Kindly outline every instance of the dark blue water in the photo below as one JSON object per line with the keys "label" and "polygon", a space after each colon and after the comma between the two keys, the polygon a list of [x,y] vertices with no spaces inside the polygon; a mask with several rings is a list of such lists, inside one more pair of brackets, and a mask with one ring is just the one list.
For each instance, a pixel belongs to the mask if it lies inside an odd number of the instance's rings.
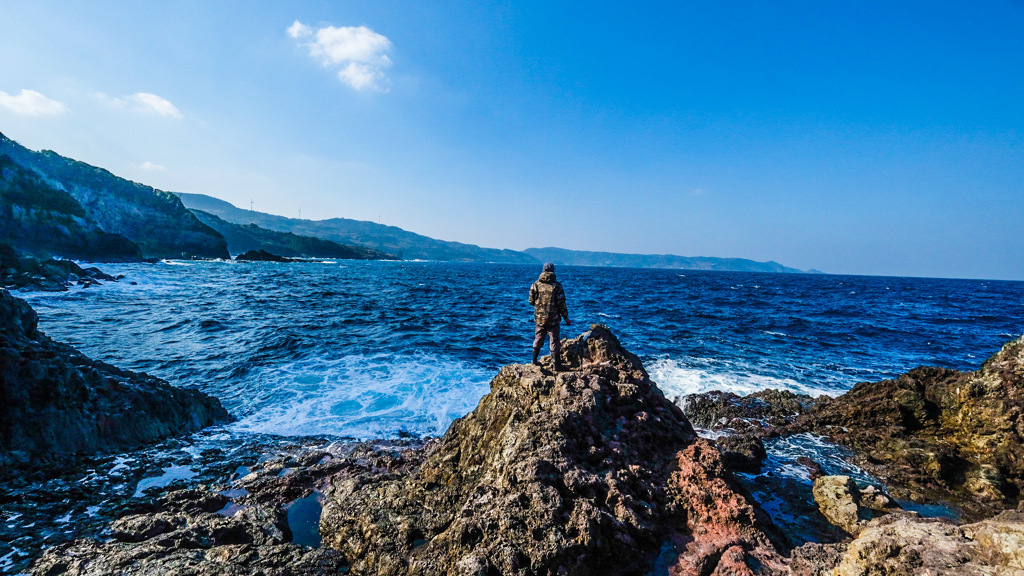
{"label": "dark blue water", "polygon": [[[232,430],[293,436],[326,434],[357,437],[442,433],[453,419],[473,409],[501,364],[529,361],[533,313],[525,298],[540,267],[515,265],[390,262],[301,263],[173,262],[104,267],[128,278],[98,288],[29,296],[47,334],[115,365],[160,376],[179,386],[194,386],[218,397],[239,420]],[[715,388],[745,393],[770,386],[815,394],[839,394],[858,382],[888,378],[922,364],[974,370],[1004,342],[1024,332],[1024,282],[561,267],[558,271],[568,297],[573,327],[563,327],[563,336],[574,336],[596,321],[609,325],[629,349],[640,355],[655,379],[670,397]]]}

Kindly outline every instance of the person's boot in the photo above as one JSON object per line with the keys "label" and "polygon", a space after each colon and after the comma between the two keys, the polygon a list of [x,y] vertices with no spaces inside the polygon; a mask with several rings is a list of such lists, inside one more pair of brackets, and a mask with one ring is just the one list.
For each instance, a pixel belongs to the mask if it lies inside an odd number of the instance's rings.
{"label": "person's boot", "polygon": [[563,371],[564,367],[560,360],[560,357],[556,354],[552,354],[553,358],[553,366],[555,372]]}
{"label": "person's boot", "polygon": [[538,359],[539,352],[538,348],[533,350],[532,360],[532,364],[535,365],[540,366],[540,363]]}

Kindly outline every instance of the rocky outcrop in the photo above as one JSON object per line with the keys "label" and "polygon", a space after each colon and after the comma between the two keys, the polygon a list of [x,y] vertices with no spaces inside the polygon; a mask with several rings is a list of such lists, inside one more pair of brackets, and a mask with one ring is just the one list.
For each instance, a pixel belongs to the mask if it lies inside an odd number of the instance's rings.
{"label": "rocky outcrop", "polygon": [[368,247],[342,244],[314,237],[266,229],[253,224],[240,225],[228,222],[209,212],[193,209],[192,213],[201,221],[223,235],[227,242],[229,251],[235,255],[251,251],[261,250],[288,257],[300,257],[369,260],[398,260],[396,256]]}
{"label": "rocky outcrop", "polygon": [[[318,489],[326,479],[343,472],[353,474],[403,474],[418,461],[421,451],[409,449],[423,444],[398,441],[318,444],[309,440],[310,445],[291,447],[279,454],[279,448],[254,445],[237,450],[242,460],[218,465],[222,469],[243,471],[219,480],[211,479],[209,469],[203,469],[204,484],[148,489],[145,497],[126,505],[122,514],[102,531],[103,542],[85,537],[49,548],[27,571],[35,575],[114,576],[125,574],[188,574],[210,576],[261,574],[271,576],[341,574],[350,572],[348,562],[339,551],[317,548],[316,528]],[[304,504],[311,508],[309,515],[300,511]]]}
{"label": "rocky outcrop", "polygon": [[675,574],[738,574],[771,573],[784,569],[768,518],[737,485],[712,442],[697,438],[681,411],[661,394],[635,356],[626,351],[606,327],[595,324],[587,334],[563,343],[562,362],[568,370],[557,373],[531,365],[505,366],[491,383],[491,391],[473,412],[453,423],[443,438],[426,446],[423,461],[407,474],[342,474],[328,487],[320,528],[325,544],[344,553],[354,574],[537,574],[645,574],[657,565]]}
{"label": "rocky outcrop", "polygon": [[962,508],[968,518],[979,518],[1016,505],[1024,488],[1024,341],[1024,336],[1006,344],[977,371],[966,372],[937,368],[917,368],[893,380],[859,384],[843,396],[822,402],[815,410],[794,419],[793,424],[779,428],[779,434],[808,431],[823,435],[854,449],[857,454],[856,463],[873,475],[886,480],[896,497],[920,502],[945,501]]}
{"label": "rocky outcrop", "polygon": [[19,467],[60,464],[80,454],[128,448],[157,439],[194,431],[208,425],[229,421],[230,417],[217,400],[193,389],[176,388],[155,377],[126,371],[88,358],[69,346],[54,341],[37,330],[37,315],[26,302],[0,289],[0,476],[12,473]]}
{"label": "rocky outcrop", "polygon": [[65,291],[74,284],[84,287],[97,285],[104,281],[115,281],[119,279],[104,273],[99,268],[93,267],[84,268],[72,261],[49,259],[39,260],[30,256],[19,256],[10,246],[0,243],[0,288],[48,291]]}
{"label": "rocky outcrop", "polygon": [[295,260],[271,253],[261,249],[259,250],[252,250],[238,255],[234,258],[239,261],[277,262],[280,263],[286,263],[293,262]]}
{"label": "rocky outcrop", "polygon": [[[72,200],[77,209],[68,202],[62,202],[61,209],[104,233],[97,241],[102,243],[95,248],[106,250],[116,247],[125,250],[140,250],[143,257],[166,258],[229,258],[226,243],[221,235],[201,222],[185,208],[176,195],[118,177],[106,170],[64,157],[51,151],[32,152],[0,133],[0,155],[5,155],[23,173],[30,173],[51,191],[54,199],[60,194]],[[31,234],[36,217],[31,211],[42,209],[37,206],[23,207],[16,218],[22,220]],[[20,249],[35,253],[36,246],[16,244]],[[61,253],[67,257],[79,257],[68,253]]]}
{"label": "rocky outcrop", "polygon": [[829,545],[809,544],[793,552],[793,576],[881,576],[904,575],[965,576],[1024,575],[1024,512],[1006,511],[988,520],[961,526],[944,519],[925,519],[912,512],[902,512],[871,521],[856,539],[847,545]]}

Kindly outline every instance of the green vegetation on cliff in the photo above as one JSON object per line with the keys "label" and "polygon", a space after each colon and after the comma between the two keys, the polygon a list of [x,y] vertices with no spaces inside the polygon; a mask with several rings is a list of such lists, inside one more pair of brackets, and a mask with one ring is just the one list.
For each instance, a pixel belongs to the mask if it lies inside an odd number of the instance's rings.
{"label": "green vegetation on cliff", "polygon": [[44,257],[59,256],[83,260],[136,260],[142,257],[138,245],[123,236],[106,232],[88,217],[80,203],[68,193],[49,184],[37,173],[21,166],[6,154],[0,154],[0,242],[24,252]]}
{"label": "green vegetation on cliff", "polygon": [[229,252],[236,255],[253,250],[262,250],[285,257],[302,257],[373,260],[398,260],[396,256],[377,250],[360,246],[344,245],[314,237],[297,235],[289,232],[280,232],[259,227],[254,224],[239,225],[230,223],[210,213],[196,209],[191,210],[200,221],[222,234],[226,240]]}
{"label": "green vegetation on cliff", "polygon": [[[59,230],[68,218],[78,218],[80,226],[130,241],[144,257],[171,258],[207,257],[212,258],[228,258],[226,241],[215,231],[202,223],[184,207],[175,195],[118,177],[106,170],[64,157],[52,151],[33,152],[0,133],[0,154],[6,157],[5,180],[9,193],[5,198],[13,222],[18,222],[23,238],[11,243],[29,253],[46,253],[54,248],[41,243],[49,230]],[[125,258],[123,243],[114,242],[115,253],[105,255],[100,244],[91,259]],[[64,253],[72,257],[87,257]],[[38,214],[46,215],[41,221]]]}

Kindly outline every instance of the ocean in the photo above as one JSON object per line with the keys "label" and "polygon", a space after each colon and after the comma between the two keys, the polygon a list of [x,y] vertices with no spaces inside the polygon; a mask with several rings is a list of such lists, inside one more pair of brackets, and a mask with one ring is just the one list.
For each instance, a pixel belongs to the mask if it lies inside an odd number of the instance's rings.
{"label": "ocean", "polygon": [[[288,264],[208,261],[166,261],[155,264],[103,265],[105,272],[126,276],[121,282],[63,293],[24,294],[39,313],[41,329],[55,339],[72,344],[90,356],[118,366],[159,376],[178,386],[194,386],[218,398],[239,421],[229,426],[232,434],[264,434],[284,437],[333,436],[362,439],[442,434],[453,420],[474,408],[502,364],[529,362],[533,328],[527,290],[540,272],[540,266],[468,263],[325,261]],[[627,349],[639,355],[653,378],[669,398],[715,389],[744,394],[769,387],[814,395],[839,395],[859,382],[887,379],[920,365],[974,370],[1006,341],[1024,333],[1024,282],[576,267],[558,267],[574,325],[562,327],[562,337],[574,337],[594,322],[609,325]]]}

